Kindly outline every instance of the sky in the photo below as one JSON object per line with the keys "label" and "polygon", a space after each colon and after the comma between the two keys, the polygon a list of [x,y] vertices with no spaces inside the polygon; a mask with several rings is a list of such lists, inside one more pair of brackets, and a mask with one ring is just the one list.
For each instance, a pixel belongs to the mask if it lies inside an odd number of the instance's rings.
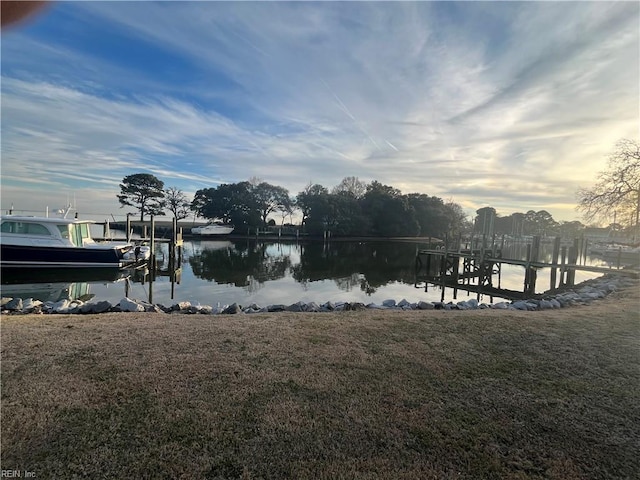
{"label": "sky", "polygon": [[75,201],[82,216],[119,218],[132,208],[121,209],[116,197],[123,177],[136,173],[150,173],[193,198],[196,190],[256,178],[288,189],[293,197],[311,182],[330,188],[352,175],[367,183],[376,180],[407,193],[423,193],[459,203],[470,216],[479,208],[492,205],[500,215],[545,209],[557,220],[581,219],[576,209],[576,189],[593,185],[619,139],[640,137],[640,3],[634,2],[123,2],[55,2],[27,22],[1,31],[1,150],[0,181],[2,209],[41,211]]}

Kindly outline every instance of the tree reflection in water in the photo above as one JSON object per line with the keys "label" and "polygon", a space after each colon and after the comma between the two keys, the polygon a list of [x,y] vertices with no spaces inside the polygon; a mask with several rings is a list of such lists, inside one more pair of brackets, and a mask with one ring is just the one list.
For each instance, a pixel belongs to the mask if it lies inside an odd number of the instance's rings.
{"label": "tree reflection in water", "polygon": [[193,272],[197,277],[220,284],[229,284],[256,292],[264,282],[284,278],[291,265],[289,256],[282,254],[274,255],[265,243],[229,243],[226,248],[219,248],[211,249],[204,245],[202,250],[190,256],[189,263]]}
{"label": "tree reflection in water", "polygon": [[334,242],[329,244],[315,243],[305,244],[301,249],[301,258],[300,263],[292,267],[292,275],[295,280],[302,283],[332,279],[341,290],[349,291],[356,287],[368,294],[373,294],[379,287],[395,282],[414,284],[414,264],[416,252],[416,244],[393,242]]}
{"label": "tree reflection in water", "polygon": [[205,244],[188,259],[193,272],[197,277],[222,284],[229,284],[254,291],[266,282],[287,277],[291,277],[305,289],[310,282],[333,280],[340,290],[349,291],[357,288],[368,294],[374,293],[376,289],[392,282],[414,284],[414,264],[417,244],[393,242],[312,242],[287,245],[290,249],[282,248],[283,244],[251,241],[233,243],[229,242],[227,248],[208,249]]}

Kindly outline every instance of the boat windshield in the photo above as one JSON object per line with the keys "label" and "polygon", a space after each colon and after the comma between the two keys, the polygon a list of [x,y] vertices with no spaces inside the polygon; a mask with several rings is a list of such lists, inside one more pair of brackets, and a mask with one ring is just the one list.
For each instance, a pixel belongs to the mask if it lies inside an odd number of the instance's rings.
{"label": "boat windshield", "polygon": [[69,230],[69,225],[58,225],[58,230],[59,230],[62,237],[62,238],[67,239],[71,238],[70,237]]}
{"label": "boat windshield", "polygon": [[59,225],[58,227],[63,238],[70,239],[74,246],[78,247],[82,247],[86,240],[91,240],[88,224],[71,224],[69,225]]}

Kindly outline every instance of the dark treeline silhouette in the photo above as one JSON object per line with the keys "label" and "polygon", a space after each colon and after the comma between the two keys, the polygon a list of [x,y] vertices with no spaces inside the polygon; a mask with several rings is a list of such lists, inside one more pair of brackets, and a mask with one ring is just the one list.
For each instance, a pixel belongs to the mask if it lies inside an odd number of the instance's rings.
{"label": "dark treeline silhouette", "polygon": [[[143,220],[144,214],[162,215],[165,207],[177,218],[185,218],[190,210],[201,217],[234,225],[236,233],[248,233],[252,230],[276,225],[276,217],[283,226],[288,217],[290,226],[295,214],[301,219],[300,227],[303,233],[322,236],[328,231],[333,236],[412,237],[418,236],[439,238],[452,237],[472,232],[477,234],[522,236],[529,235],[576,237],[583,233],[586,226],[578,221],[557,222],[547,210],[517,212],[501,217],[492,206],[478,209],[473,223],[468,222],[461,206],[451,201],[446,202],[439,197],[416,193],[402,194],[400,190],[374,180],[367,184],[354,177],[345,177],[332,191],[319,184],[309,184],[295,197],[291,197],[287,189],[255,179],[198,190],[190,204],[182,192],[174,186],[164,190],[164,183],[150,174],[135,174],[124,178],[118,198],[121,204],[137,207]],[[615,223],[608,226],[614,232],[624,230],[623,226]]]}
{"label": "dark treeline silhouette", "polygon": [[243,182],[198,190],[191,206],[194,212],[204,218],[215,219],[234,224],[237,233],[276,222],[272,219],[267,220],[268,215],[281,215],[283,225],[287,215],[290,219],[297,210],[302,216],[301,224],[303,232],[313,235],[322,235],[327,231],[336,236],[378,236],[383,237],[424,236],[442,237],[461,233],[468,228],[465,215],[461,207],[453,202],[446,202],[438,197],[415,193],[404,195],[396,188],[373,181],[367,185],[354,177],[347,177],[331,191],[319,184],[310,184],[293,199],[285,188],[265,183]]}
{"label": "dark treeline silhouette", "polygon": [[[560,236],[568,238],[579,237],[587,227],[579,221],[556,221],[548,211],[544,210],[536,211],[530,210],[525,213],[516,212],[506,216],[500,216],[493,207],[484,207],[476,211],[473,229],[474,233],[493,235],[503,235],[522,236],[529,235],[552,236]],[[614,224],[609,228],[616,229]]]}

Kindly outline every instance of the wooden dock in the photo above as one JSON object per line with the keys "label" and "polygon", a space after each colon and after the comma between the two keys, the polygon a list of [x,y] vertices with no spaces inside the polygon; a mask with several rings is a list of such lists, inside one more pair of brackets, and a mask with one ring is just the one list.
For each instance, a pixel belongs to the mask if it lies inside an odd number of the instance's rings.
{"label": "wooden dock", "polygon": [[[135,226],[142,237],[133,239],[132,235],[134,231],[134,222],[132,222],[128,214],[125,225],[125,238],[114,238],[110,236],[111,223],[108,221],[102,222],[103,230],[103,238],[95,238],[96,241],[105,240],[114,241],[121,241],[138,245],[148,245],[152,251],[147,265],[150,277],[153,279],[158,276],[168,276],[179,283],[181,268],[183,249],[183,237],[182,228],[178,226],[177,219],[173,218],[170,229],[167,225],[163,225],[163,238],[157,237],[158,230],[153,214],[148,222],[135,222]],[[158,266],[157,255],[157,246],[162,243],[168,244],[168,252],[169,256],[167,268],[163,269]]]}
{"label": "wooden dock", "polygon": [[[504,250],[504,236],[499,246],[494,236],[489,246],[484,236],[475,246],[472,238],[471,245],[463,248],[460,239],[452,246],[447,239],[440,247],[417,250],[415,262],[415,285],[417,289],[424,282],[426,291],[430,284],[442,287],[443,297],[445,288],[454,288],[454,299],[458,290],[476,293],[479,300],[480,294],[510,299],[536,298],[536,286],[539,270],[550,268],[549,291],[553,291],[574,285],[576,271],[584,271],[607,274],[625,275],[639,277],[640,271],[636,268],[612,268],[583,265],[578,262],[579,257],[586,254],[586,248],[580,239],[575,239],[572,245],[563,245],[561,237],[555,237],[551,262],[539,261],[541,240],[540,236],[532,238],[532,242],[526,245],[526,260],[506,258],[501,254]],[[523,267],[523,289],[518,291],[501,288],[501,274],[503,265],[514,265]]]}

